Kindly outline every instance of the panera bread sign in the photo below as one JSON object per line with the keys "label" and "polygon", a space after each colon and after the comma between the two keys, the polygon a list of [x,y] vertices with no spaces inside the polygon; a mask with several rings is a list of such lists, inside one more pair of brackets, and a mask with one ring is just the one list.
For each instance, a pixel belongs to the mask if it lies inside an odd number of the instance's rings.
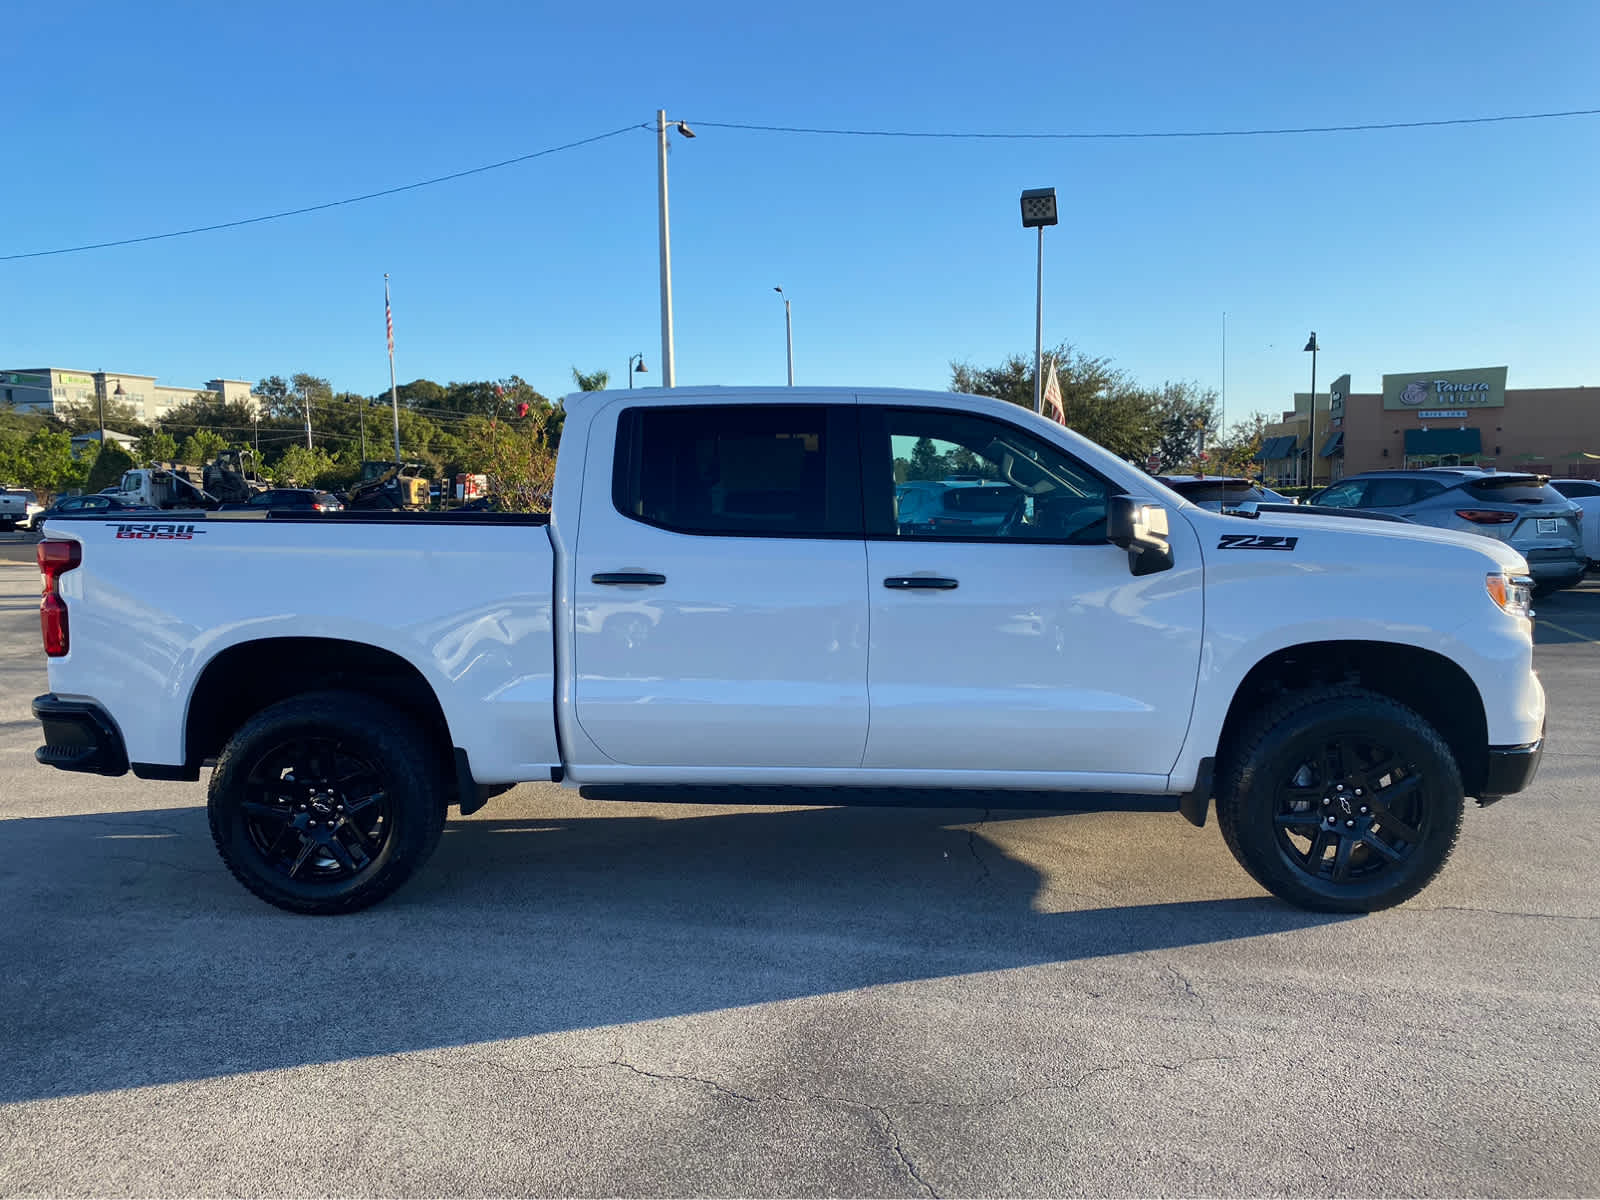
{"label": "panera bread sign", "polygon": [[1384,409],[1403,411],[1453,410],[1504,406],[1507,368],[1503,367],[1384,375],[1383,380]]}

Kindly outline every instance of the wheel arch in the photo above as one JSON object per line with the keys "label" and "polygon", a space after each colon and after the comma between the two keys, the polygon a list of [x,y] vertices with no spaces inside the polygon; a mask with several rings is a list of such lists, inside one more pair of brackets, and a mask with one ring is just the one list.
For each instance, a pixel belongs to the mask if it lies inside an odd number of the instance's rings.
{"label": "wheel arch", "polygon": [[1487,716],[1482,696],[1471,676],[1457,663],[1439,652],[1412,645],[1371,640],[1331,640],[1299,644],[1272,651],[1255,664],[1236,688],[1222,726],[1217,749],[1218,759],[1226,760],[1248,715],[1286,693],[1340,684],[1354,684],[1386,696],[1412,709],[1435,729],[1454,755],[1467,796],[1479,796],[1488,774]]}
{"label": "wheel arch", "polygon": [[227,741],[251,716],[272,704],[302,693],[337,689],[364,693],[409,714],[432,738],[453,779],[458,775],[449,725],[434,687],[417,667],[398,654],[376,646],[338,638],[287,636],[257,639],[236,643],[218,652],[202,668],[191,691],[184,726],[184,767],[192,771],[218,755]]}

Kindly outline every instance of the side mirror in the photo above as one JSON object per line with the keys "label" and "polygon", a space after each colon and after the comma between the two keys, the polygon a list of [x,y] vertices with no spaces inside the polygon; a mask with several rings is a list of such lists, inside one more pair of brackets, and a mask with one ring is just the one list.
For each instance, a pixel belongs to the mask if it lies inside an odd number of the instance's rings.
{"label": "side mirror", "polygon": [[1111,498],[1108,516],[1108,537],[1112,543],[1128,551],[1130,571],[1137,577],[1171,568],[1175,564],[1170,549],[1168,514],[1162,506],[1127,495],[1120,495]]}

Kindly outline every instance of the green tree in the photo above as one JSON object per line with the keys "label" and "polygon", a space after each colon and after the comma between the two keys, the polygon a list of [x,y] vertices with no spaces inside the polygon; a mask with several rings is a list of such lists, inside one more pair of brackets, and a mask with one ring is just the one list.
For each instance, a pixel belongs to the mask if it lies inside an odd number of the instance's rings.
{"label": "green tree", "polygon": [[[1124,458],[1143,459],[1158,441],[1154,418],[1154,394],[1140,390],[1126,374],[1112,367],[1108,359],[1090,357],[1063,343],[1051,352],[1060,380],[1067,426]],[[965,363],[952,363],[952,391],[992,396],[1031,410],[1033,402],[1033,372],[1031,356],[1013,355],[996,367],[978,367]]]}
{"label": "green tree", "polygon": [[1214,473],[1246,476],[1260,474],[1260,468],[1254,457],[1259,452],[1269,420],[1265,414],[1256,412],[1237,422],[1217,442],[1209,466]]}
{"label": "green tree", "polygon": [[202,465],[214,459],[219,452],[227,447],[227,439],[221,434],[211,429],[200,429],[185,439],[178,453],[179,460],[185,464]]}
{"label": "green tree", "polygon": [[[97,432],[101,426],[101,402],[94,399],[64,406],[59,417],[72,433]],[[122,433],[136,433],[146,428],[132,403],[116,400],[108,395],[103,401],[104,427]]]}
{"label": "green tree", "polygon": [[914,444],[906,480],[942,480],[947,474],[944,458],[938,453],[932,440],[927,437],[922,437]]}
{"label": "green tree", "polygon": [[339,472],[340,468],[326,451],[320,448],[308,449],[302,445],[295,444],[285,450],[275,466],[274,481],[305,487],[323,487],[324,480]]}
{"label": "green tree", "polygon": [[582,373],[573,365],[572,370],[572,376],[580,391],[587,392],[604,390],[609,382],[609,371],[601,369],[591,373]]}
{"label": "green tree", "polygon": [[134,468],[136,464],[126,451],[117,442],[108,440],[95,456],[82,485],[85,491],[91,493],[100,491],[120,480],[125,471]]}
{"label": "green tree", "polygon": [[161,461],[171,461],[176,459],[178,454],[177,441],[170,435],[163,432],[154,432],[143,435],[135,444],[135,454],[139,461],[146,463]]}
{"label": "green tree", "polygon": [[503,422],[492,428],[479,427],[474,434],[474,458],[480,470],[487,475],[490,489],[510,511],[534,512],[548,511],[554,478],[556,451],[550,436],[556,410],[547,405],[515,420]]}
{"label": "green tree", "polygon": [[1152,452],[1161,460],[1161,469],[1169,471],[1192,470],[1199,466],[1197,456],[1203,440],[1208,444],[1218,432],[1217,394],[1190,381],[1166,382],[1151,395],[1150,410],[1157,441]]}

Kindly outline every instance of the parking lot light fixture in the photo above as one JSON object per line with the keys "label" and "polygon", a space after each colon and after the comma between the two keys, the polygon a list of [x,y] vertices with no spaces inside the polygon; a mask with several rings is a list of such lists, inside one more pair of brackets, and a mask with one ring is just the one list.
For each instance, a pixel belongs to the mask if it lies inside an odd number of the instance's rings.
{"label": "parking lot light fixture", "polygon": [[1036,274],[1036,319],[1034,393],[1034,412],[1042,412],[1042,264],[1044,227],[1058,224],[1058,217],[1055,188],[1024,189],[1020,197],[1022,224],[1024,228],[1036,228],[1038,232]]}
{"label": "parking lot light fixture", "polygon": [[1316,425],[1315,420],[1316,396],[1315,392],[1316,370],[1316,356],[1319,349],[1316,332],[1312,331],[1303,350],[1312,354],[1308,433],[1308,460],[1307,483],[1308,487],[1315,487],[1316,446]]}

